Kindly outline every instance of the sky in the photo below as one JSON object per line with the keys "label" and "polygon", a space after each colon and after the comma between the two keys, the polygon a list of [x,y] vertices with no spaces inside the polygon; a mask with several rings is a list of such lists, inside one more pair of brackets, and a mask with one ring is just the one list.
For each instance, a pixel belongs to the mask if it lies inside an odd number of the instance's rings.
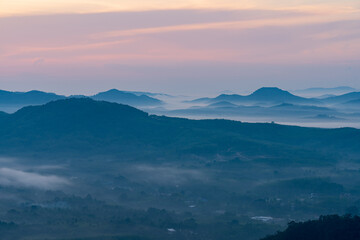
{"label": "sky", "polygon": [[200,95],[213,94],[227,90],[240,93],[247,92],[263,86],[275,86],[289,90],[313,87],[332,87],[346,85],[360,89],[360,0],[354,0],[242,0],[58,0],[0,0],[0,89],[16,91],[25,91],[35,89],[66,94],[90,94],[113,88],[124,90],[163,92],[174,94]]}

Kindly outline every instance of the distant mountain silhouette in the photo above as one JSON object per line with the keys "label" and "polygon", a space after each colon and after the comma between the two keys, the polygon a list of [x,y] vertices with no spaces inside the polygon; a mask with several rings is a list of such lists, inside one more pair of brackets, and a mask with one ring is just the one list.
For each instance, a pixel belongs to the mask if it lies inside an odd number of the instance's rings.
{"label": "distant mountain silhouette", "polygon": [[[79,95],[73,95],[69,97],[64,96],[40,91],[18,92],[12,92],[8,91],[0,90],[0,106],[2,107],[6,106],[7,107],[14,106],[15,110],[20,108],[24,106],[45,104],[52,101],[64,99],[69,98],[86,98],[89,96]],[[154,106],[163,104],[163,102],[155,98],[151,97],[139,92],[126,92],[113,89],[108,91],[99,93],[90,97],[94,99],[120,103],[139,107]]]}
{"label": "distant mountain silhouette", "polygon": [[347,119],[341,118],[339,118],[331,115],[325,114],[318,114],[318,115],[310,117],[309,118],[309,119],[320,120],[345,120]]}
{"label": "distant mountain silhouette", "polygon": [[322,95],[316,98],[320,99],[324,99],[332,97],[336,97],[338,95],[330,94],[324,94],[326,95]]}
{"label": "distant mountain silhouette", "polygon": [[234,94],[231,95],[223,94],[215,98],[207,98],[197,99],[192,102],[213,102],[226,101],[232,103],[268,103],[266,104],[282,103],[286,102],[286,103],[309,104],[321,103],[318,101],[313,99],[309,99],[293,95],[287,91],[285,91],[275,87],[265,87],[257,90],[251,94],[246,96]]}
{"label": "distant mountain silhouette", "polygon": [[40,91],[19,92],[12,92],[8,91],[0,90],[0,105],[21,105],[44,104],[51,101],[67,98],[65,96],[57,95],[53,93],[48,93]]}
{"label": "distant mountain silhouette", "polygon": [[349,93],[338,96],[326,98],[321,100],[322,101],[329,104],[340,104],[355,100],[360,99],[360,92],[352,92],[350,93]]}
{"label": "distant mountain silhouette", "polygon": [[236,102],[241,103],[239,102],[244,102],[245,100],[245,96],[240,95],[236,94],[222,94],[216,97],[217,98],[209,99],[211,102],[220,101]]}
{"label": "distant mountain silhouette", "polygon": [[347,106],[360,107],[360,99],[355,99],[357,100],[353,100],[343,103],[343,104]]}
{"label": "distant mountain silhouette", "polygon": [[303,96],[310,97],[317,97],[325,95],[338,95],[345,94],[347,93],[357,91],[354,88],[346,86],[338,86],[340,87],[328,88],[310,88],[299,90],[290,91],[293,93],[296,94]]}
{"label": "distant mountain silhouette", "polygon": [[133,106],[155,106],[163,104],[163,102],[157,99],[143,94],[141,95],[136,94],[131,92],[121,91],[120,91],[116,89],[111,89],[111,90],[104,92],[99,93],[91,97],[92,98],[96,100],[99,100],[112,102],[130,105]]}
{"label": "distant mountain silhouette", "polygon": [[288,103],[284,103],[277,105],[273,106],[273,108],[282,108],[295,107],[296,105]]}
{"label": "distant mountain silhouette", "polygon": [[156,93],[150,92],[134,91],[124,91],[122,92],[130,93],[134,94],[138,96],[145,95],[152,97],[160,96],[169,97],[174,97],[171,95],[163,93],[159,93],[155,92]]}
{"label": "distant mountain silhouette", "polygon": [[298,103],[307,103],[314,102],[314,100],[304,98],[296,96],[292,94],[287,91],[282,90],[278,88],[261,88],[256,91],[247,97],[250,99],[253,99],[254,101],[277,102]]}
{"label": "distant mountain silhouette", "polygon": [[67,98],[88,98],[88,96],[82,95],[71,95]]}
{"label": "distant mountain silhouette", "polygon": [[250,117],[264,121],[262,118],[265,117],[272,121],[277,120],[284,121],[280,118],[295,119],[293,120],[312,117],[319,114],[324,114],[338,116],[342,116],[342,113],[330,108],[313,105],[308,105],[284,103],[267,106],[259,106],[255,105],[251,106],[247,106],[242,104],[236,105],[226,101],[220,101],[204,106],[195,106],[185,109],[180,109],[164,112],[159,111],[158,114],[166,114],[172,116],[195,117],[207,118],[205,117],[216,118],[222,117],[231,118],[240,118],[244,117],[245,119]]}
{"label": "distant mountain silhouette", "polygon": [[283,104],[276,105],[271,108],[279,108],[293,110],[300,110],[317,111],[333,111],[335,110],[326,107],[322,107],[311,105],[299,105],[287,103],[281,103]]}
{"label": "distant mountain silhouette", "polygon": [[205,97],[204,98],[200,98],[192,100],[187,100],[183,102],[190,103],[212,103],[210,102],[214,99],[213,98]]}
{"label": "distant mountain silhouette", "polygon": [[234,104],[226,101],[222,101],[214,103],[213,103],[208,106],[209,107],[236,107],[238,106]]}

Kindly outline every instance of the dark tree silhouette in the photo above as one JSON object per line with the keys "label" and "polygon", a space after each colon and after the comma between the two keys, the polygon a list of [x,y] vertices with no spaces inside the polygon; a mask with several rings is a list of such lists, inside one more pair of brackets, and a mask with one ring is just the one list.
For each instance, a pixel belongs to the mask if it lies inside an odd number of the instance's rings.
{"label": "dark tree silhouette", "polygon": [[284,231],[268,237],[261,239],[264,240],[360,240],[360,217],[356,216],[348,215],[343,216],[333,215],[328,216],[322,216],[317,220],[312,220],[298,223],[292,222],[288,223],[288,228]]}

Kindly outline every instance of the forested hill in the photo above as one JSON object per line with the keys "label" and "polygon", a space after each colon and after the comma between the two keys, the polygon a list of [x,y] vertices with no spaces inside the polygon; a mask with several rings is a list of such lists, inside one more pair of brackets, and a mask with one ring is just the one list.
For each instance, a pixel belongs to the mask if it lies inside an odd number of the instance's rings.
{"label": "forested hill", "polygon": [[332,215],[330,216],[321,216],[318,220],[314,220],[301,223],[297,223],[293,222],[289,224],[288,228],[283,232],[279,232],[275,235],[264,238],[262,240],[360,240],[360,217],[356,216],[353,217],[349,215],[341,217],[336,215]]}
{"label": "forested hill", "polygon": [[[324,161],[336,160],[338,154],[343,153],[342,156],[357,156],[360,152],[360,130],[348,128],[340,129],[324,129],[296,127],[262,123],[258,124],[224,120],[192,120],[151,115],[126,105],[93,100],[86,98],[75,98],[51,102],[45,105],[26,107],[13,114],[6,114],[0,115],[0,151],[8,154],[44,154],[75,155],[80,153],[84,155],[99,154],[139,156],[144,154],[151,157],[165,156],[170,153],[173,158],[185,156],[211,156],[220,155],[230,159],[237,159],[240,155],[246,158],[257,159],[269,158],[274,161],[285,162],[309,161],[313,163]],[[143,151],[137,151],[140,147]]]}

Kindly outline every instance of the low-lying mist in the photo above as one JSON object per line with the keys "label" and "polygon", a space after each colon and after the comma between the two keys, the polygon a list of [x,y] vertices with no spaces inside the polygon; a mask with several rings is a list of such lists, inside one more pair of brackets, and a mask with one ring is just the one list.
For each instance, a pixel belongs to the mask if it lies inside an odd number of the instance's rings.
{"label": "low-lying mist", "polygon": [[7,168],[0,168],[0,185],[5,186],[32,188],[47,190],[54,190],[61,189],[65,186],[71,183],[66,179],[58,176],[52,175],[44,175],[37,173],[31,172],[27,172],[19,170]]}
{"label": "low-lying mist", "polygon": [[151,182],[164,185],[170,185],[188,183],[192,181],[208,181],[208,176],[204,172],[197,169],[189,169],[181,168],[174,166],[166,166],[144,165],[137,165],[132,168],[134,172],[132,176],[136,178],[141,181]]}

